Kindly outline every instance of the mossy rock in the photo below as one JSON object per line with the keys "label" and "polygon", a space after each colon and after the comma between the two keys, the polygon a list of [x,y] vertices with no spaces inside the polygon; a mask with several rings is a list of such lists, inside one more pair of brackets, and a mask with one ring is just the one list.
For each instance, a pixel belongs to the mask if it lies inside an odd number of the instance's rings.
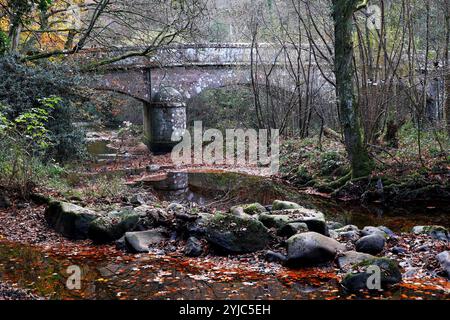
{"label": "mossy rock", "polygon": [[253,215],[262,213],[267,212],[266,208],[262,205],[259,203],[251,203],[253,204],[242,205],[243,209],[246,214]]}
{"label": "mossy rock", "polygon": [[315,232],[308,232],[295,235],[287,240],[287,264],[292,267],[297,267],[318,265],[333,261],[339,251],[345,251],[345,246],[335,240]]}
{"label": "mossy rock", "polygon": [[264,249],[268,244],[271,238],[267,228],[259,221],[255,219],[227,214],[217,214],[207,222],[206,229],[206,239],[213,245],[225,253],[246,253],[258,251]]}
{"label": "mossy rock", "polygon": [[357,264],[352,268],[353,270],[346,274],[341,283],[341,284],[348,292],[357,292],[363,290],[376,290],[368,287],[369,280],[374,274],[367,269],[371,266],[374,266],[380,268],[380,289],[385,289],[392,285],[396,284],[402,281],[402,276],[397,262],[387,258],[374,258],[363,261]]}
{"label": "mossy rock", "polygon": [[71,239],[79,240],[88,238],[88,232],[90,224],[96,219],[100,218],[100,214],[92,210],[75,205],[71,203],[56,201],[52,201],[49,205],[44,214],[47,223],[55,230],[59,233]]}
{"label": "mossy rock", "polygon": [[313,231],[324,235],[328,235],[327,228],[325,218],[323,213],[319,211],[301,207],[296,209],[271,211],[271,214],[260,214],[258,218],[266,227],[271,228],[275,228],[279,230],[291,223],[305,223],[310,231]]}
{"label": "mossy rock", "polygon": [[95,220],[90,224],[88,233],[90,239],[97,243],[106,243],[114,241],[120,239],[126,232],[134,230],[137,225],[139,221],[140,215],[132,210],[121,210],[115,211],[109,213],[105,216]]}
{"label": "mossy rock", "polygon": [[417,235],[427,235],[434,239],[445,241],[450,241],[450,234],[448,230],[444,227],[443,226],[439,226],[433,225],[435,226],[416,226],[412,229],[412,233],[416,234]]}
{"label": "mossy rock", "polygon": [[296,209],[300,209],[303,207],[298,204],[293,202],[286,201],[276,200],[273,202],[272,209],[273,210],[283,210]]}

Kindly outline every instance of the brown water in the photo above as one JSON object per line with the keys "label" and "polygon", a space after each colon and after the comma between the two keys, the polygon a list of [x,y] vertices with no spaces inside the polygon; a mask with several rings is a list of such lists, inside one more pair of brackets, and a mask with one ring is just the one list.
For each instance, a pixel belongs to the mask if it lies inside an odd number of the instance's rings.
{"label": "brown water", "polygon": [[[439,284],[424,283],[411,285],[405,284],[379,294],[355,296],[346,294],[339,286],[335,270],[306,269],[302,270],[293,270],[283,269],[276,271],[262,266],[259,271],[254,268],[249,271],[247,267],[222,268],[204,258],[193,260],[187,258],[149,255],[136,256],[116,254],[99,255],[95,252],[78,257],[71,255],[60,254],[56,256],[37,248],[0,241],[0,280],[16,283],[21,287],[30,289],[33,293],[52,299],[220,299],[351,299],[406,299],[449,299],[449,294],[439,288]],[[67,268],[73,265],[79,266],[82,271],[81,290],[69,290],[66,285],[68,275]]]}
{"label": "brown water", "polygon": [[110,141],[99,140],[97,141],[92,141],[87,144],[87,149],[88,153],[94,157],[97,161],[102,161],[115,159],[117,156],[117,150],[108,147]]}
{"label": "brown water", "polygon": [[[235,262],[232,268],[209,258],[189,259],[182,257],[162,255],[127,255],[113,251],[109,252],[105,246],[94,248],[81,256],[70,252],[52,254],[42,248],[0,241],[0,280],[16,283],[21,287],[31,289],[33,293],[52,299],[331,299],[387,299],[450,299],[448,282],[444,280],[411,284],[406,283],[379,294],[368,296],[356,296],[345,293],[340,286],[334,269],[317,269],[289,270],[276,265],[269,266],[256,260],[241,264]],[[279,182],[263,178],[233,173],[217,172],[180,172],[148,181],[147,185],[155,190],[162,200],[196,203],[225,210],[235,204],[257,202],[267,205],[272,203],[274,199],[283,199],[297,202],[307,207],[313,207],[323,211],[328,219],[363,227],[367,225],[385,225],[397,232],[410,230],[412,226],[422,224],[436,224],[450,227],[449,206],[445,204],[416,204],[401,208],[385,208],[373,205],[364,207],[306,195]],[[73,264],[82,269],[81,290],[69,290],[66,285],[67,268]],[[103,154],[107,144],[97,144],[99,154]]]}
{"label": "brown water", "polygon": [[349,203],[306,194],[292,188],[282,183],[271,179],[229,172],[192,172],[176,172],[148,181],[147,184],[153,188],[162,200],[181,202],[194,202],[203,206],[209,206],[225,210],[234,205],[247,203],[258,202],[264,205],[269,205],[276,199],[294,201],[306,207],[314,208],[324,212],[327,220],[337,221],[346,224],[353,224],[359,227],[384,225],[396,232],[410,232],[415,225],[440,225],[450,228],[450,198],[440,203],[416,203],[404,204],[400,207],[385,207],[380,204],[361,205],[360,203]]}

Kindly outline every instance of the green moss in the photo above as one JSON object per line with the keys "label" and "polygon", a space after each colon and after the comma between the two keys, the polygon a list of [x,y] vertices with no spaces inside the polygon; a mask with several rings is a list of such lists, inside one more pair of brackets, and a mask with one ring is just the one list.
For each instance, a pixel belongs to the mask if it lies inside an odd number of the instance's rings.
{"label": "green moss", "polygon": [[263,206],[259,203],[251,203],[253,204],[248,204],[243,206],[243,209],[246,214],[253,215],[265,212],[267,211],[264,206]]}

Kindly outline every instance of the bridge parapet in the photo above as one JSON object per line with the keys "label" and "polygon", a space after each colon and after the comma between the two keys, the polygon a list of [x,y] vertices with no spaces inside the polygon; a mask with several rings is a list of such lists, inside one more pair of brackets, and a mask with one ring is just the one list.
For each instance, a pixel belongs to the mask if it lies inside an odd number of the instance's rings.
{"label": "bridge parapet", "polygon": [[[165,46],[157,49],[152,55],[146,56],[134,56],[112,63],[108,68],[152,68],[188,66],[227,66],[250,65],[252,61],[252,51],[255,58],[256,56],[256,51],[251,44],[245,43],[211,43],[207,44],[185,44]],[[107,50],[99,49],[87,49],[81,52],[84,59],[92,60],[107,59],[119,57],[130,52],[142,52],[144,48],[138,47],[124,47],[120,48]],[[260,63],[271,64],[275,63],[281,65],[285,63],[280,57],[280,49],[272,44],[263,44],[258,44],[258,56]],[[304,46],[305,51],[308,46]]]}

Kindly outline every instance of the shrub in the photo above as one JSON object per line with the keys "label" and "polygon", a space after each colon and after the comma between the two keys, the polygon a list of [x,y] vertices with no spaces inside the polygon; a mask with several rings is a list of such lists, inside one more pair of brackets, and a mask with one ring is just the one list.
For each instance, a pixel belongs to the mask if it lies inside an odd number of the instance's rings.
{"label": "shrub", "polygon": [[44,159],[48,161],[52,159],[59,161],[65,161],[70,159],[79,158],[84,155],[84,134],[72,124],[77,114],[75,105],[83,99],[76,89],[80,79],[72,71],[67,68],[49,63],[32,66],[19,63],[12,57],[7,56],[0,59],[0,103],[9,107],[4,114],[8,120],[16,119],[20,116],[25,117],[31,116],[35,117],[44,116],[34,111],[42,108],[45,103],[48,114],[44,115],[48,117],[46,125],[49,140],[52,142],[45,151]]}
{"label": "shrub", "polygon": [[345,160],[338,152],[332,151],[328,151],[320,155],[320,162],[321,174],[325,175],[329,175],[333,173],[338,169],[345,165]]}
{"label": "shrub", "polygon": [[49,132],[46,126],[49,119],[49,114],[52,108],[49,104],[43,104],[41,108],[34,108],[17,116],[15,119],[9,120],[6,114],[10,109],[0,104],[0,184],[9,188],[14,189],[25,195],[40,179],[39,175],[43,172],[37,168],[42,168],[40,155],[50,146]]}

